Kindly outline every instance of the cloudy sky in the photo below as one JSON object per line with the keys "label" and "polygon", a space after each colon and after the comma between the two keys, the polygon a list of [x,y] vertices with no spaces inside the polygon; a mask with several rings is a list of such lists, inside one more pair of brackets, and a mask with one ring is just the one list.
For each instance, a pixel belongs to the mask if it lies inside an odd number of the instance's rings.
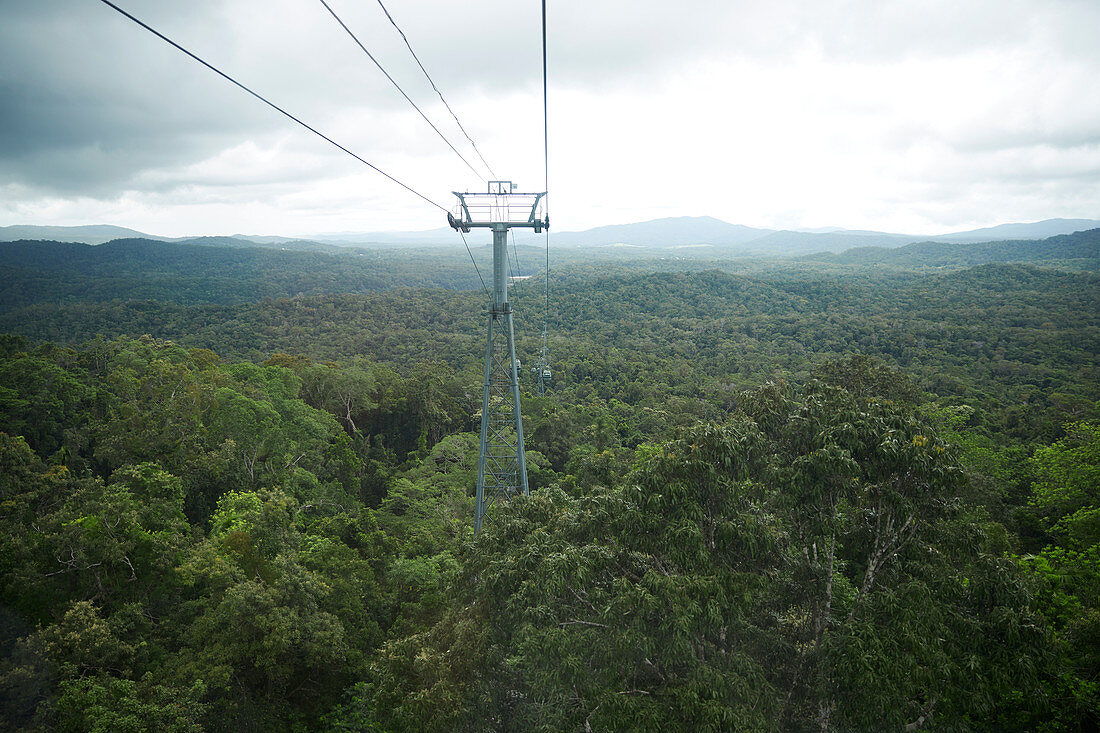
{"label": "cloudy sky", "polygon": [[[550,0],[550,207],[555,228],[568,230],[668,216],[711,215],[738,224],[777,228],[839,227],[928,234],[1055,217],[1100,219],[1100,1],[1087,0]],[[444,223],[440,212],[273,111],[96,0],[0,0],[0,225],[110,223],[170,236],[243,233],[297,235],[328,232],[432,229]],[[120,6],[434,201],[450,208],[453,190],[482,190],[483,184],[418,116],[317,0],[115,0]],[[497,175],[541,191],[543,173],[539,0],[383,0]],[[374,0],[328,0],[330,5],[467,158],[480,164]]]}

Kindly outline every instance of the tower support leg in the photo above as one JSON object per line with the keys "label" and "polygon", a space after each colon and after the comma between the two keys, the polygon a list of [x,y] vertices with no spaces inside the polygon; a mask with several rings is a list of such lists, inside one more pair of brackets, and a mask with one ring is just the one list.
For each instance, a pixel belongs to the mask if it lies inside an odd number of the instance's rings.
{"label": "tower support leg", "polygon": [[508,301],[507,258],[507,224],[493,224],[494,255],[493,299],[488,319],[475,516],[475,532],[480,530],[489,507],[497,500],[508,500],[520,494],[527,495],[529,491],[525,457],[519,386],[519,366],[516,359],[512,311]]}
{"label": "tower support leg", "polygon": [[488,319],[477,486],[476,494],[475,531],[479,531],[489,508],[496,500],[508,500],[520,494],[529,495],[529,488],[525,457],[519,385],[519,369],[516,362],[512,311],[506,303],[501,309],[493,307]]}

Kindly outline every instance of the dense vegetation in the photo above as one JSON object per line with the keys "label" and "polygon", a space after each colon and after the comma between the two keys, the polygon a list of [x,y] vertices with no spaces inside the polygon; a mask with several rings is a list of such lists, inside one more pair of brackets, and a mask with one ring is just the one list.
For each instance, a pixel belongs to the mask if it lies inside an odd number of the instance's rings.
{"label": "dense vegetation", "polygon": [[[849,263],[627,260],[566,264],[551,282],[552,394],[523,401],[533,496],[496,508],[482,533],[473,532],[483,294],[467,258],[462,276],[438,276],[417,253],[348,255],[195,247],[171,263],[133,243],[117,243],[111,264],[79,265],[80,250],[7,250],[0,344],[0,709],[6,729],[121,730],[666,730],[1095,730],[1100,720],[1100,317],[1097,269],[1063,248],[1050,251],[1059,269],[1005,263],[868,267]],[[521,350],[530,360],[541,323],[541,284],[530,280],[515,287]]]}
{"label": "dense vegetation", "polygon": [[[143,239],[119,239],[100,245],[30,241],[0,243],[0,269],[4,283],[0,291],[0,307],[7,309],[39,303],[107,302],[120,300],[147,299],[163,302],[237,304],[265,298],[334,292],[367,292],[401,285],[470,288],[479,286],[479,280],[462,246],[427,251],[394,253],[383,250],[356,249],[330,254],[316,252],[161,242]],[[491,253],[478,252],[483,270],[491,260]]]}
{"label": "dense vegetation", "polygon": [[[435,287],[463,290],[481,288],[482,279],[469,263],[470,257],[457,238],[453,246],[412,249],[326,248],[320,251],[301,250],[302,242],[261,248],[233,238],[207,237],[175,243],[140,239],[117,239],[102,245],[33,241],[0,242],[0,309],[7,311],[36,304],[106,303],[142,299],[182,304],[244,304],[267,298],[282,298],[306,295],[371,292],[400,286]],[[1036,241],[973,244],[921,243],[895,248],[857,248],[840,254],[823,253],[802,258],[804,271],[818,276],[824,271],[851,276],[853,267],[915,271],[953,269],[991,263],[1029,263],[1095,273],[1100,267],[1100,233],[1098,229]],[[570,277],[659,271],[692,272],[711,268],[739,274],[797,272],[799,260],[750,259],[723,254],[721,247],[667,249],[602,247],[564,250],[555,254],[555,261]],[[530,246],[518,246],[511,251],[508,269],[515,275],[530,275],[543,261],[543,252]],[[491,247],[475,246],[471,252],[483,277],[491,275]]]}

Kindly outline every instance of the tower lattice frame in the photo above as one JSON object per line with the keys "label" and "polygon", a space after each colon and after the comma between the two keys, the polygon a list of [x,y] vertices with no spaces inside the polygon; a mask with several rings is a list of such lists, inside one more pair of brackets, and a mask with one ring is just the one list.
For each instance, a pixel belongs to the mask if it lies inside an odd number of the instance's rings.
{"label": "tower lattice frame", "polygon": [[456,230],[468,232],[473,228],[491,228],[493,235],[493,295],[488,314],[475,518],[475,532],[480,530],[489,507],[495,502],[529,494],[519,387],[519,364],[516,357],[512,307],[508,300],[507,247],[508,230],[515,227],[532,228],[538,233],[549,227],[548,217],[539,217],[539,206],[546,193],[517,193],[511,181],[490,181],[486,194],[453,192],[459,200],[457,212],[448,215],[448,223]]}

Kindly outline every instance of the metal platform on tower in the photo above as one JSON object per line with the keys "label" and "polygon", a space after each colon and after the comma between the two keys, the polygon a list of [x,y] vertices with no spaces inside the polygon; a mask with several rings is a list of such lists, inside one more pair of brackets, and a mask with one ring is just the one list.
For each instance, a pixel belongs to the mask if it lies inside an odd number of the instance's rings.
{"label": "metal platform on tower", "polygon": [[529,493],[525,455],[519,388],[519,362],[516,358],[512,311],[508,298],[507,255],[507,233],[511,228],[532,228],[537,233],[549,228],[549,219],[539,207],[546,194],[517,192],[517,186],[510,181],[489,181],[487,193],[453,192],[459,202],[455,211],[448,214],[448,224],[457,231],[470,232],[472,228],[489,228],[493,234],[493,288],[488,317],[476,499],[475,530],[480,530],[488,509],[494,502]]}

